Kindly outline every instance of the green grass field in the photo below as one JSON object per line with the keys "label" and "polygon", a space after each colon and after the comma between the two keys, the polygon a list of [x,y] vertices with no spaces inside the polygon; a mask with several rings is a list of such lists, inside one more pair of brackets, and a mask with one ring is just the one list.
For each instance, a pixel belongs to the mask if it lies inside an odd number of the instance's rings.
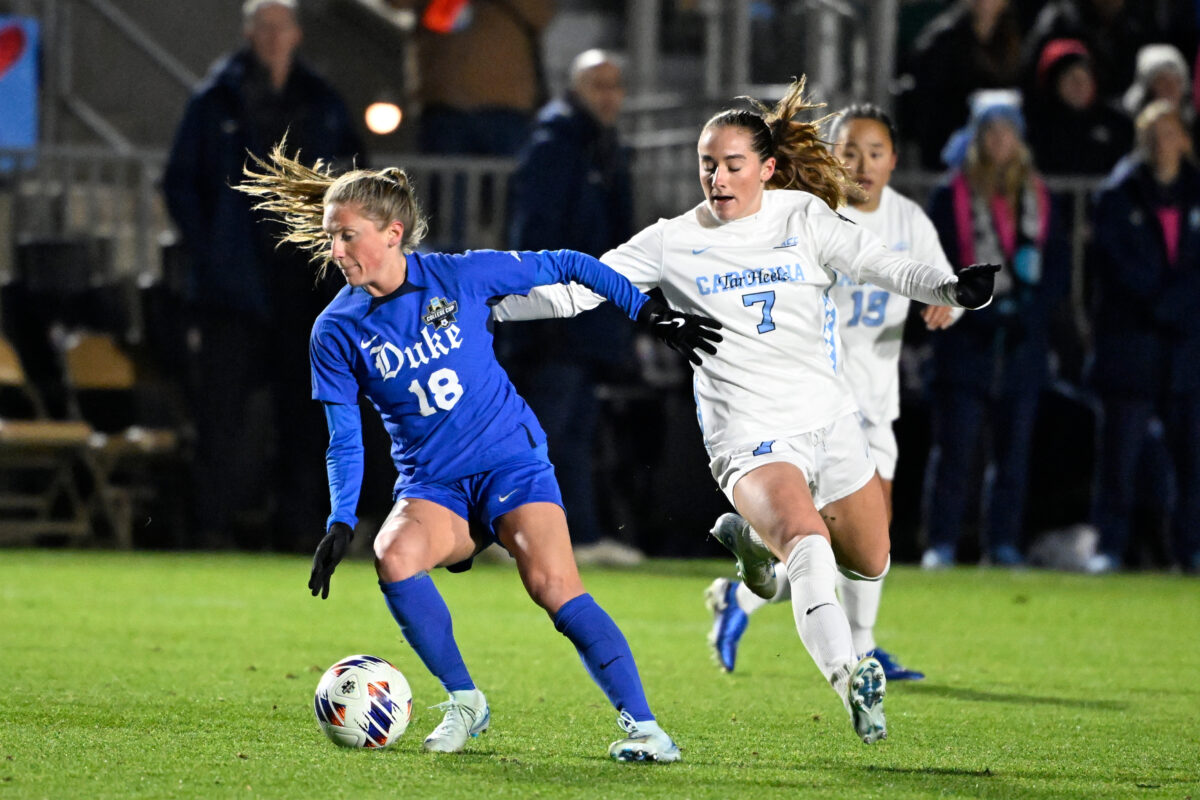
{"label": "green grass field", "polygon": [[[466,574],[434,576],[456,617],[456,633],[474,677],[491,701],[493,727],[463,754],[430,756],[419,743],[441,716],[428,708],[446,698],[397,634],[366,561],[339,566],[329,601],[313,600],[306,591],[308,559],[280,556],[134,554],[0,550],[0,798],[488,798],[869,798],[952,797],[1027,798],[1200,798],[1200,581],[1160,574],[1105,577],[967,569],[929,574],[905,567],[892,570],[877,634],[884,643],[930,676],[925,682],[888,687],[889,740],[869,747],[854,738],[847,716],[799,643],[788,607],[769,607],[753,618],[734,676],[720,674],[708,657],[702,590],[728,564],[710,561],[658,561],[630,571],[587,571],[584,582],[630,638],[658,718],[683,747],[684,762],[672,765],[615,764],[606,759],[607,744],[618,736],[613,712],[583,671],[570,645],[525,596],[512,567],[483,565]],[[411,729],[385,751],[346,751],[331,745],[316,728],[310,698],[322,670],[338,658],[355,653],[384,655],[408,675],[415,697]]]}

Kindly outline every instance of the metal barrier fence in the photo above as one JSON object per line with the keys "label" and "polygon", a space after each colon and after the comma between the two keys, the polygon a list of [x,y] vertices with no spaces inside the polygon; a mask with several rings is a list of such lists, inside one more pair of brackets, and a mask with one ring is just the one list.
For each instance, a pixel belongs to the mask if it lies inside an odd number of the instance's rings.
{"label": "metal barrier fence", "polygon": [[[93,282],[130,279],[145,284],[162,279],[162,250],[176,238],[158,187],[166,155],[161,150],[143,150],[124,156],[103,148],[46,146],[33,151],[0,151],[0,283],[17,279],[16,246],[41,239],[84,238],[106,241],[104,262],[94,266]],[[417,154],[376,154],[372,163],[402,165],[412,176],[431,224],[429,247],[505,248],[507,181],[515,166],[510,159],[424,156]],[[639,227],[694,206],[701,198],[695,150],[696,130],[690,128],[633,131],[628,136],[635,153],[635,215]],[[1072,297],[1077,326],[1085,337],[1088,330],[1083,301],[1085,247],[1089,233],[1087,218],[1088,199],[1098,182],[1095,178],[1057,177],[1046,180],[1050,189],[1067,199],[1074,216],[1069,222],[1073,256]],[[897,172],[891,185],[921,203],[942,176],[925,172]]]}

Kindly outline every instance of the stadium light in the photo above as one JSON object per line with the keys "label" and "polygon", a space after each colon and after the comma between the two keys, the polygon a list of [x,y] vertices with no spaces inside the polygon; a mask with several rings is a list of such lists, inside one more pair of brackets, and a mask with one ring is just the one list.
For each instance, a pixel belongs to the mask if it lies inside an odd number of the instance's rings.
{"label": "stadium light", "polygon": [[395,131],[401,123],[403,115],[401,109],[396,104],[389,102],[376,102],[369,105],[366,109],[364,117],[367,128],[373,133],[379,135],[386,135]]}

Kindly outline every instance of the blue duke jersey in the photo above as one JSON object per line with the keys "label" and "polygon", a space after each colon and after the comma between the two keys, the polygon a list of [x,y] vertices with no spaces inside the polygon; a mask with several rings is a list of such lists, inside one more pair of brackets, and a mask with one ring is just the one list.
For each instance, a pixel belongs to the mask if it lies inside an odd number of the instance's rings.
{"label": "blue duke jersey", "polygon": [[399,473],[397,488],[409,483],[446,481],[484,472],[545,442],[545,435],[532,412],[516,391],[493,353],[488,301],[500,295],[527,293],[533,286],[554,281],[582,281],[609,297],[633,319],[646,298],[627,281],[589,257],[569,251],[517,252],[477,251],[460,254],[408,254],[406,281],[392,294],[376,299],[361,288],[344,287],[315,321],[310,342],[314,400],[356,406],[360,389],[379,412],[392,442],[392,457]]}
{"label": "blue duke jersey", "polygon": [[[874,424],[886,424],[898,418],[900,413],[899,366],[903,332],[910,304],[909,298],[868,283],[860,284],[843,274],[830,294],[838,308],[840,334],[844,356],[844,371],[860,411],[866,420]],[[889,187],[884,187],[878,209],[872,212],[865,212],[853,207],[842,209],[843,215],[875,234],[894,252],[934,266],[947,275],[953,275],[953,270],[942,249],[935,227],[918,205]],[[955,309],[955,319],[962,309]]]}
{"label": "blue duke jersey", "polygon": [[[724,223],[714,218],[705,203],[671,220],[661,220],[600,259],[644,290],[660,286],[669,304],[679,311],[708,315],[724,323],[722,343],[693,370],[698,418],[711,456],[751,443],[792,436],[821,428],[857,408],[844,376],[837,330],[839,313],[831,294],[839,273],[933,304],[952,305],[955,277],[892,253],[876,236],[833,212],[816,196],[801,191],[765,191],[759,213]],[[499,320],[573,315],[602,301],[579,286],[541,288],[527,297],[507,297],[494,311]]]}

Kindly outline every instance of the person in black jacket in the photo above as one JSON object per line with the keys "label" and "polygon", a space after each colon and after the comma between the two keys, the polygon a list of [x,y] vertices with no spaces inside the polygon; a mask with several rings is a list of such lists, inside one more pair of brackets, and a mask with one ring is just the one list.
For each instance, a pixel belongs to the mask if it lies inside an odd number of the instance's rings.
{"label": "person in black jacket", "polygon": [[[1157,417],[1163,425],[1176,476],[1174,524],[1176,556],[1187,569],[1200,569],[1200,171],[1193,159],[1192,144],[1177,105],[1161,99],[1150,104],[1137,118],[1137,150],[1116,168],[1098,193],[1093,220],[1094,268],[1099,296],[1095,320],[1095,350],[1090,382],[1102,399],[1104,412],[1098,474],[1094,496],[1100,538],[1099,551],[1086,565],[1091,572],[1105,572],[1122,567],[1130,536],[1140,455],[1150,420]],[[1156,493],[1169,494],[1167,487],[1155,487]]]}
{"label": "person in black jacket", "polygon": [[1132,144],[1132,120],[1112,103],[1099,96],[1091,57],[1084,43],[1077,39],[1055,39],[1045,44],[1038,62],[1035,91],[1031,101],[1029,139],[1038,167],[1049,175],[1106,175],[1129,150]]}
{"label": "person in black jacket", "polygon": [[[193,409],[197,424],[196,525],[201,547],[230,543],[236,520],[255,519],[248,545],[274,544],[287,548],[309,546],[294,539],[299,521],[313,518],[301,505],[323,502],[324,474],[314,468],[324,447],[319,437],[303,438],[305,431],[320,430],[320,410],[306,399],[309,379],[305,335],[327,298],[315,288],[304,256],[274,246],[271,227],[251,207],[251,200],[230,187],[240,180],[249,152],[263,157],[282,138],[305,155],[347,166],[363,151],[344,102],[327,82],[294,56],[302,37],[295,0],[249,0],[242,6],[246,47],[220,60],[189,100],[172,146],[163,181],[166,202],[190,261],[187,302],[199,349],[194,370]],[[276,523],[262,522],[273,506],[279,510]]]}
{"label": "person in black jacket", "polygon": [[1015,86],[1020,78],[1022,47],[1021,31],[1007,0],[957,0],[925,26],[914,44],[912,75],[914,82],[911,96],[910,121],[905,127],[913,131],[919,148],[921,168],[928,170],[939,170],[941,148],[951,134],[968,120],[970,111],[968,101],[973,91]]}
{"label": "person in black jacket", "polygon": [[[619,140],[615,126],[624,101],[622,69],[615,55],[597,48],[579,54],[572,62],[568,92],[541,108],[532,135],[519,154],[517,168],[510,182],[510,216],[508,245],[516,249],[572,249],[598,257],[633,235],[633,204],[628,151]],[[532,322],[503,326],[499,333],[514,380],[544,425],[562,489],[577,558],[582,563],[634,564],[642,558],[639,550],[605,535],[596,514],[593,447],[602,409],[596,390],[602,382],[623,380],[633,357],[632,334],[609,303],[573,319]]]}

